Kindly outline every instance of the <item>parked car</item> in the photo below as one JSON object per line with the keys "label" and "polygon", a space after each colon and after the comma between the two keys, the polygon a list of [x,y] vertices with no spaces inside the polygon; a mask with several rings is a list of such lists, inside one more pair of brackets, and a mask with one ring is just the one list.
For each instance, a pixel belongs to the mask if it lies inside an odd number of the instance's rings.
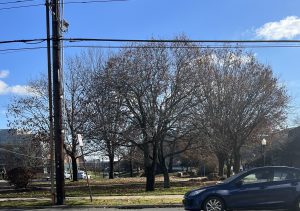
{"label": "parked car", "polygon": [[229,178],[214,186],[205,187],[190,191],[185,194],[183,201],[184,206],[186,210],[222,211],[226,210],[247,209],[263,209],[268,210],[281,209],[285,209],[299,211],[300,209],[300,169],[289,167],[260,167],[239,173]]}
{"label": "parked car", "polygon": [[[87,176],[85,172],[86,171],[78,170],[77,178],[80,179],[86,179],[87,177]],[[92,176],[88,175],[88,178],[91,179],[91,177]]]}
{"label": "parked car", "polygon": [[71,179],[71,174],[70,173],[65,171],[64,174],[65,179]]}

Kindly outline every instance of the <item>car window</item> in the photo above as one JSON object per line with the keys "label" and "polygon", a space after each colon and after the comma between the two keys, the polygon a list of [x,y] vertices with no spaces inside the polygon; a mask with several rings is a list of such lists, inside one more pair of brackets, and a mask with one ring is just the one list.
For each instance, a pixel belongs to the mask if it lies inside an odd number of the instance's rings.
{"label": "car window", "polygon": [[294,178],[296,177],[292,174],[293,173],[284,169],[275,169],[274,172],[274,176],[273,181],[282,181]]}
{"label": "car window", "polygon": [[259,170],[249,174],[242,178],[241,180],[243,183],[244,184],[249,184],[260,183],[272,181],[273,177],[273,172],[267,169],[263,169],[265,170]]}
{"label": "car window", "polygon": [[232,176],[228,178],[221,182],[222,183],[229,183],[236,179],[237,178],[241,175],[245,173],[246,172],[239,172],[239,173]]}
{"label": "car window", "polygon": [[300,177],[299,172],[296,171],[291,169],[275,169],[274,172],[274,176],[273,181],[283,181],[288,180],[299,179]]}
{"label": "car window", "polygon": [[296,179],[300,179],[300,171],[295,171],[295,177]]}

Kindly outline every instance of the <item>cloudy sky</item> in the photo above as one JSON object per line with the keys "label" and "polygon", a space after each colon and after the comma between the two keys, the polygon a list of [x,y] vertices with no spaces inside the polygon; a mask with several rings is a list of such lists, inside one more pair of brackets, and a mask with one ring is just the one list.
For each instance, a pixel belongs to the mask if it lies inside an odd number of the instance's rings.
{"label": "cloudy sky", "polygon": [[[184,33],[192,39],[225,40],[281,39],[300,40],[300,1],[296,0],[173,0],[125,0],[113,2],[82,4],[65,4],[64,9],[65,19],[70,25],[65,37],[76,38],[80,37],[93,38],[147,39],[153,37],[165,39],[171,39],[175,36]],[[12,97],[18,95],[27,95],[29,90],[26,86],[28,80],[34,79],[47,72],[46,49],[26,50],[18,50],[6,51],[10,49],[44,47],[44,43],[32,44],[0,44],[0,128],[6,128],[7,120],[5,116],[7,105]],[[0,32],[0,41],[6,40],[40,38],[44,38],[46,34],[45,29],[45,15],[44,0],[28,0],[21,3],[7,3],[13,0],[0,0],[0,24],[2,28]],[[281,48],[254,48],[248,49],[254,53],[261,62],[271,65],[275,73],[283,84],[287,85],[291,99],[289,114],[289,124],[292,125],[292,121],[300,110],[300,48],[295,47]],[[67,58],[80,50],[68,48],[64,51]],[[21,8],[14,8],[10,7],[26,6]],[[66,3],[71,0],[65,0]],[[101,45],[110,45],[106,43]]]}

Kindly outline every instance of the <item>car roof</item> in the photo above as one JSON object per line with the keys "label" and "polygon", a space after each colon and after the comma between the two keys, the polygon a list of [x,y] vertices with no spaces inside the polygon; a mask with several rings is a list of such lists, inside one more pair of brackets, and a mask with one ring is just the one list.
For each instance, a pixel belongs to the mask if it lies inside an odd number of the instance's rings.
{"label": "car roof", "polygon": [[300,169],[295,167],[283,166],[266,166],[262,167],[256,167],[246,170],[249,171],[261,169],[288,169],[300,171]]}

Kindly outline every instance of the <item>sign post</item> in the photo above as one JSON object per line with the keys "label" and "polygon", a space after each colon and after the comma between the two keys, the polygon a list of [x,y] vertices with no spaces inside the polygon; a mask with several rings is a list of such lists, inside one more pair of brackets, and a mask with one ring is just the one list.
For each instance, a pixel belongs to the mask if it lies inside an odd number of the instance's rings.
{"label": "sign post", "polygon": [[77,137],[79,145],[81,149],[82,158],[84,167],[85,170],[87,183],[89,190],[90,198],[91,203],[92,201],[92,196],[91,189],[89,184],[89,180],[86,166],[84,157],[83,152],[83,139],[81,134],[77,134]]}

